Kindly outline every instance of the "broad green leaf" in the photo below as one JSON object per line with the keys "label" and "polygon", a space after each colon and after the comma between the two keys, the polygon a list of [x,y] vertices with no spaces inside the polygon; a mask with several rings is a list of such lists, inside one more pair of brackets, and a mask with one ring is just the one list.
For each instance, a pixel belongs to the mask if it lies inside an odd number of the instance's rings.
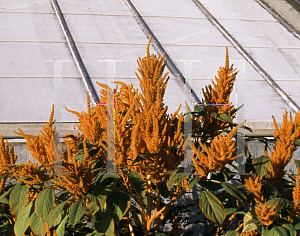
{"label": "broad green leaf", "polygon": [[73,229],[77,223],[81,218],[84,214],[86,210],[86,208],[85,203],[81,200],[83,199],[79,199],[79,200],[73,203],[69,210],[70,222],[71,226],[72,224]]}
{"label": "broad green leaf", "polygon": [[190,182],[188,186],[190,187],[188,188],[193,188],[195,185],[196,184],[200,181],[200,177],[199,176],[195,176],[197,177],[194,177],[192,181]]}
{"label": "broad green leaf", "polygon": [[8,190],[8,191],[1,195],[0,200],[0,202],[7,204],[9,204],[9,195],[11,191],[12,191],[14,187],[13,187]]}
{"label": "broad green leaf", "polygon": [[171,189],[175,184],[176,183],[180,182],[187,178],[188,176],[188,174],[181,174],[179,175],[180,174],[176,175],[171,178],[167,181],[167,186],[170,192]]}
{"label": "broad green leaf", "polygon": [[222,182],[220,182],[221,185],[225,190],[227,192],[231,195],[237,198],[238,199],[242,200],[245,206],[247,205],[246,202],[247,198],[246,197],[237,187],[230,183]]}
{"label": "broad green leaf", "polygon": [[37,197],[35,205],[35,211],[37,215],[43,219],[45,219],[48,215],[52,209],[54,205],[55,197],[53,189],[53,185],[50,186],[41,191]]}
{"label": "broad green leaf", "polygon": [[52,226],[49,225],[49,227],[56,227],[57,226],[61,223],[62,219],[63,219],[62,214],[59,214],[58,218],[56,219],[52,225]]}
{"label": "broad green leaf", "polygon": [[128,176],[129,181],[132,183],[133,187],[137,193],[144,197],[146,193],[146,182],[142,176],[141,174],[134,172],[130,172]]}
{"label": "broad green leaf", "polygon": [[56,230],[57,236],[64,236],[65,234],[65,228],[66,222],[69,217],[67,214],[60,224]]}
{"label": "broad green leaf", "polygon": [[173,176],[177,173],[179,169],[175,169],[177,170],[170,170],[166,172],[169,174],[169,179],[173,178]]}
{"label": "broad green leaf", "polygon": [[270,168],[270,157],[265,156],[261,156],[261,157],[253,159],[252,158],[252,163],[258,176],[258,177],[262,177],[266,175],[267,175],[267,170],[266,168],[267,166],[269,170]]}
{"label": "broad green leaf", "polygon": [[216,119],[227,122],[231,124],[233,124],[232,120],[231,119],[226,113],[218,114],[214,112],[210,114],[212,115],[211,116],[215,118]]}
{"label": "broad green leaf", "polygon": [[231,215],[237,211],[237,209],[235,208],[225,208],[225,214],[226,216]]}
{"label": "broad green leaf", "polygon": [[112,173],[110,174],[107,173],[99,175],[99,183],[102,183],[103,181],[107,181],[107,179],[120,179],[120,180],[122,179],[120,175]]}
{"label": "broad green leaf", "polygon": [[54,208],[52,210],[48,216],[47,219],[48,225],[49,223],[49,227],[53,227],[52,226],[57,219],[58,219],[61,214],[62,211],[64,207],[68,201],[69,200],[65,201],[58,205]]}
{"label": "broad green leaf", "polygon": [[196,105],[194,107],[194,112],[200,113],[200,112],[204,111],[204,108],[202,106]]}
{"label": "broad green leaf", "polygon": [[281,226],[273,226],[273,227],[268,233],[268,235],[277,236],[289,236],[286,230],[286,229]]}
{"label": "broad green leaf", "polygon": [[281,225],[284,226],[285,226],[290,229],[295,230],[295,228],[292,224],[288,222],[289,223],[283,224]]}
{"label": "broad green leaf", "polygon": [[226,217],[225,213],[225,209],[223,205],[218,198],[208,191],[202,191],[201,194],[199,201],[199,207],[206,218],[207,218],[215,223],[222,225],[222,224]]}
{"label": "broad green leaf", "polygon": [[295,226],[295,230],[300,230],[300,223],[297,223]]}
{"label": "broad green leaf", "polygon": [[130,207],[131,203],[131,201],[130,196],[121,192],[117,194],[112,194],[108,197],[107,202],[107,212],[109,212],[111,216],[112,215],[115,222],[118,223],[123,217]]}
{"label": "broad green leaf", "polygon": [[89,202],[89,204],[87,206],[88,209],[93,216],[100,208],[93,202]]}
{"label": "broad green leaf", "polygon": [[97,206],[101,209],[102,212],[106,203],[107,196],[102,194],[104,193],[103,192],[93,191],[92,193],[88,193],[87,197]]}
{"label": "broad green leaf", "polygon": [[229,116],[225,113],[221,113],[223,114],[219,114],[219,119],[223,121],[225,121],[232,124],[232,119],[229,117],[231,116]]}
{"label": "broad green leaf", "polygon": [[239,236],[238,232],[236,231],[227,231],[225,235],[223,236]]}
{"label": "broad green leaf", "polygon": [[159,182],[157,185],[159,192],[164,198],[166,198],[170,196],[170,192],[167,187],[166,182]]}
{"label": "broad green leaf", "polygon": [[21,211],[22,211],[27,200],[27,194],[29,190],[29,188],[27,185],[23,184],[20,184],[15,186],[10,195],[9,202],[10,207],[15,215],[17,219]]}
{"label": "broad green leaf", "polygon": [[296,168],[299,168],[300,170],[300,160],[295,159],[291,159],[295,162]]}
{"label": "broad green leaf", "polygon": [[300,139],[295,139],[294,142],[294,144],[299,145],[300,145]]}
{"label": "broad green leaf", "polygon": [[257,228],[256,224],[254,223],[252,223],[248,224],[249,221],[253,219],[253,217],[251,213],[252,212],[247,212],[244,217],[243,222],[243,228],[242,232],[244,233],[252,230],[256,230]]}
{"label": "broad green leaf", "polygon": [[44,222],[43,218],[39,217],[34,211],[33,213],[30,217],[29,221],[30,227],[35,234],[38,235],[42,235],[42,226]]}
{"label": "broad green leaf", "polygon": [[16,236],[23,236],[29,225],[29,219],[32,207],[33,207],[33,201],[28,204],[27,205],[21,212],[18,219],[17,220],[14,226],[14,232]]}
{"label": "broad green leaf", "polygon": [[97,231],[97,232],[101,233],[105,233],[105,236],[114,236],[114,221],[112,216],[106,212],[101,212],[99,211],[95,214],[96,218],[96,219],[94,223],[94,226]]}
{"label": "broad green leaf", "polygon": [[292,201],[282,198],[274,198],[270,200],[265,203],[267,205],[271,207],[276,207],[278,209],[284,209],[292,207]]}
{"label": "broad green leaf", "polygon": [[143,220],[142,222],[142,218],[140,210],[132,206],[130,209],[131,215],[132,213],[132,218],[134,219],[141,224],[142,224]]}

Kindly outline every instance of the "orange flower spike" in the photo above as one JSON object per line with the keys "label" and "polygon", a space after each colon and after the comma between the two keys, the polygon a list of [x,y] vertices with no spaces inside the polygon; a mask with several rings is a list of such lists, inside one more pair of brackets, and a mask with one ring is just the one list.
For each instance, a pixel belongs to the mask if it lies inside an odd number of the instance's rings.
{"label": "orange flower spike", "polygon": [[[296,209],[298,208],[300,196],[300,188],[299,173],[299,168],[297,168],[297,173],[295,187],[293,189],[293,196],[294,204],[294,208],[292,212],[295,213]],[[291,215],[295,215],[293,214],[291,213]]]}
{"label": "orange flower spike", "polygon": [[256,177],[255,180],[253,176],[249,176],[251,177],[245,178],[245,186],[249,192],[251,192],[255,197],[255,201],[259,203],[263,203],[263,194],[261,192],[261,186],[262,186],[261,182],[262,178],[260,178]]}
{"label": "orange flower spike", "polygon": [[268,226],[272,224],[277,217],[277,211],[276,206],[272,207],[266,205],[261,203],[261,204],[258,205],[260,206],[256,206],[255,211],[260,221],[266,226]]}

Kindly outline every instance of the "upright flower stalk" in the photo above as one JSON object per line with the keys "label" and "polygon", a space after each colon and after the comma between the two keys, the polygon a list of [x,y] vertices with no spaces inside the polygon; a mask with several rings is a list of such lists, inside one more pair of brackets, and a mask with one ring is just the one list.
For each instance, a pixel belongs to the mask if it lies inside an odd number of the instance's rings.
{"label": "upright flower stalk", "polygon": [[267,167],[269,182],[272,181],[272,186],[277,186],[281,178],[285,175],[286,171],[284,170],[286,165],[289,163],[292,157],[293,153],[296,149],[296,144],[294,143],[294,139],[300,139],[300,112],[296,113],[295,119],[294,123],[290,112],[290,122],[287,118],[288,112],[286,111],[283,117],[283,124],[279,131],[274,115],[273,118],[275,128],[274,137],[277,141],[276,145],[271,153],[270,162],[271,163],[270,167],[271,168]]}

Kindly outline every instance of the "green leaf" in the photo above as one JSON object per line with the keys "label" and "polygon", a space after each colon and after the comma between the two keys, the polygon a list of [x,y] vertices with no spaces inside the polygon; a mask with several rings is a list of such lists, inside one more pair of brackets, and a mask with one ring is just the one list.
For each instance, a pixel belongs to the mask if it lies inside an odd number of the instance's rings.
{"label": "green leaf", "polygon": [[199,202],[199,207],[206,218],[207,218],[217,224],[222,225],[222,224],[226,217],[225,213],[225,209],[223,205],[218,198],[208,191],[202,191],[201,194]]}
{"label": "green leaf", "polygon": [[265,203],[267,205],[271,207],[276,207],[278,209],[282,209],[291,208],[292,206],[292,201],[288,200],[289,199],[279,198],[274,198],[270,200]]}
{"label": "green leaf", "polygon": [[43,218],[39,217],[35,212],[33,212],[29,219],[30,228],[31,228],[33,232],[37,235],[42,235],[42,226],[44,223],[44,222]]}
{"label": "green leaf", "polygon": [[91,213],[93,216],[100,208],[93,202],[89,202],[89,204],[87,206],[88,209]]}
{"label": "green leaf", "polygon": [[300,170],[300,160],[295,159],[291,159],[294,160],[296,167],[297,168],[299,168]]}
{"label": "green leaf", "polygon": [[285,228],[284,228],[280,226],[273,226],[273,227],[268,233],[268,235],[277,236],[288,236],[288,234]]}
{"label": "green leaf", "polygon": [[73,203],[69,210],[70,222],[70,223],[72,226],[74,228],[78,221],[84,214],[86,210],[86,208],[85,203],[81,200],[83,199],[79,199],[79,200]]}
{"label": "green leaf", "polygon": [[145,196],[146,192],[146,183],[144,179],[141,174],[134,172],[130,172],[128,176],[128,179],[131,183],[136,192],[142,196],[143,197]]}
{"label": "green leaf", "polygon": [[21,211],[22,211],[27,200],[27,194],[29,190],[29,187],[25,184],[20,184],[15,186],[10,195],[9,202],[10,207],[15,215],[17,219]]}
{"label": "green leaf", "polygon": [[300,139],[295,139],[294,142],[295,145],[300,145]]}
{"label": "green leaf", "polygon": [[64,207],[68,201],[67,199],[66,201],[65,201],[58,205],[53,209],[52,210],[47,218],[47,221],[49,225],[49,227],[53,227],[52,226],[59,217],[60,216],[62,211]]}
{"label": "green leaf", "polygon": [[123,217],[130,207],[131,201],[130,202],[130,197],[126,194],[120,192],[117,194],[112,194],[108,197],[107,202],[107,212],[108,212],[112,215],[115,222],[118,223]]}
{"label": "green leaf", "polygon": [[168,190],[167,183],[165,182],[159,182],[157,185],[159,192],[164,198],[168,198],[170,195],[170,191]]}
{"label": "green leaf", "polygon": [[248,224],[249,221],[253,219],[253,217],[251,213],[252,212],[247,212],[244,217],[243,220],[243,228],[242,233],[248,232],[249,231],[256,230],[257,228],[256,224],[254,223],[252,223]]}
{"label": "green leaf", "polygon": [[8,191],[1,195],[0,200],[0,202],[7,204],[9,204],[9,195],[11,191],[12,191],[14,187],[12,189],[11,187]]}
{"label": "green leaf", "polygon": [[219,119],[223,121],[225,121],[232,124],[232,119],[229,117],[231,116],[229,116],[225,113],[221,113],[223,114],[219,114]]}
{"label": "green leaf", "polygon": [[[58,218],[56,219],[52,225],[52,227],[56,227],[57,226],[61,223],[62,219],[63,219],[62,214],[59,214]],[[51,227],[50,224],[49,227]]]}
{"label": "green leaf", "polygon": [[226,216],[231,215],[237,211],[237,209],[235,208],[225,208],[225,214]]}
{"label": "green leaf", "polygon": [[43,219],[45,219],[48,215],[52,209],[54,205],[55,197],[53,189],[53,185],[50,186],[41,191],[37,197],[35,204],[35,211],[37,215]]}
{"label": "green leaf", "polygon": [[225,235],[223,236],[238,236],[239,235],[237,231],[227,231]]}
{"label": "green leaf", "polygon": [[202,106],[196,105],[194,107],[194,112],[200,113],[204,111],[204,108]]}
{"label": "green leaf", "polygon": [[211,116],[216,119],[227,122],[231,124],[233,124],[232,120],[226,113],[218,114],[214,112],[210,114],[212,115]]}
{"label": "green leaf", "polygon": [[177,170],[170,170],[166,172],[169,174],[169,179],[173,178],[173,176],[177,173],[179,169],[175,169]]}
{"label": "green leaf", "polygon": [[195,185],[196,184],[200,181],[200,177],[199,176],[195,176],[197,177],[194,177],[192,181],[190,182],[188,186],[189,188],[193,188]]}
{"label": "green leaf", "polygon": [[14,226],[14,232],[16,235],[17,236],[23,236],[29,225],[29,218],[31,211],[31,210],[33,206],[33,201],[28,204],[27,205],[20,213],[19,217],[16,222]]}
{"label": "green leaf", "polygon": [[189,174],[178,174],[174,176],[167,181],[167,186],[169,190],[170,191],[175,184],[176,183],[178,183],[182,181],[187,178]]}
{"label": "green leaf", "polygon": [[106,201],[107,197],[106,194],[105,196],[103,191],[92,190],[94,191],[89,193],[88,193],[87,197],[95,204],[102,210],[100,211],[103,211]]}
{"label": "green leaf", "polygon": [[295,226],[295,230],[300,230],[300,223],[297,223]]}
{"label": "green leaf", "polygon": [[66,222],[69,217],[67,214],[60,224],[56,230],[57,236],[64,236],[65,234],[65,228]]}
{"label": "green leaf", "polygon": [[231,195],[237,198],[238,199],[242,200],[245,206],[247,205],[246,203],[247,199],[245,195],[235,186],[233,184],[224,182],[220,182],[221,185],[225,190],[227,192]]}
{"label": "green leaf", "polygon": [[112,216],[106,212],[102,212],[98,211],[95,215],[96,219],[94,223],[94,226],[96,230],[100,233],[105,233],[105,236],[114,236],[114,221]]}
{"label": "green leaf", "polygon": [[266,175],[267,175],[267,171],[266,167],[268,167],[270,170],[270,157],[265,156],[261,156],[261,157],[253,159],[252,158],[252,163],[255,169],[256,173],[259,176],[257,177],[262,177]]}

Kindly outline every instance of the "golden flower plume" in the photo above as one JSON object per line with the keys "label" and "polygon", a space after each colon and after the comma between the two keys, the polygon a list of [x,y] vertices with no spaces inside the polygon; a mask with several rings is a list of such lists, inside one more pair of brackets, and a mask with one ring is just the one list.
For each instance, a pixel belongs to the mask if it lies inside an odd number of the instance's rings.
{"label": "golden flower plume", "polygon": [[280,179],[284,176],[286,172],[284,171],[285,167],[290,161],[292,157],[293,153],[296,149],[296,146],[292,140],[300,138],[300,112],[296,113],[295,119],[294,123],[290,112],[290,121],[287,120],[288,111],[286,111],[283,117],[283,124],[279,131],[274,115],[273,118],[275,129],[274,138],[278,139],[275,147],[271,153],[270,162],[270,168],[267,167],[268,176],[275,187],[279,183]]}
{"label": "golden flower plume", "polygon": [[4,146],[3,136],[1,134],[0,137],[0,175],[7,176],[0,180],[0,196],[2,193],[2,188],[4,187],[5,181],[6,181],[8,177],[6,173],[6,175],[4,175],[5,170],[7,170],[7,166],[10,165],[14,165],[18,156],[14,155],[14,145],[11,145],[10,151],[9,149],[9,145],[7,141],[6,140],[6,145]]}
{"label": "golden flower plume", "polygon": [[72,158],[70,155],[70,147],[68,147],[68,159],[72,162],[67,162],[63,161],[62,166],[62,173],[71,173],[68,175],[59,175],[58,177],[59,181],[52,179],[50,181],[57,186],[63,187],[68,190],[73,197],[77,200],[79,200],[78,196],[82,196],[85,201],[92,182],[94,179],[91,172],[96,164],[95,162],[92,166],[92,158],[88,154],[86,146],[86,139],[85,137],[83,142],[85,157],[83,161],[76,161],[75,157]]}
{"label": "golden flower plume", "polygon": [[[236,79],[237,72],[234,71],[237,69],[233,69],[233,65],[229,66],[229,60],[228,49],[226,46],[226,54],[225,67],[220,67],[218,72],[218,76],[219,77],[215,76],[216,83],[212,80],[214,88],[213,89],[211,85],[205,86],[206,92],[202,89],[205,100],[201,99],[203,104],[227,104],[229,101],[230,95],[233,89],[233,86]],[[210,115],[214,112],[218,114],[227,112],[233,120],[236,115],[236,110],[233,105],[231,106],[227,105],[219,106],[204,106],[204,110],[206,115],[205,117],[198,117],[193,121],[194,133],[200,128],[210,129],[212,139],[219,134],[220,134],[220,130],[230,127],[227,123],[216,119]],[[207,138],[205,134],[201,137],[202,143],[206,142]]]}
{"label": "golden flower plume", "polygon": [[18,134],[22,136],[26,139],[27,143],[26,144],[27,149],[31,152],[32,156],[38,161],[40,165],[46,166],[50,164],[50,165],[54,163],[54,156],[55,150],[59,149],[59,145],[58,144],[56,148],[54,145],[54,130],[55,130],[52,126],[54,122],[53,120],[54,110],[54,105],[52,105],[52,109],[49,121],[43,128],[44,132],[40,131],[41,135],[36,136],[30,135],[24,133],[19,129],[20,133],[18,133],[14,131],[14,133]]}
{"label": "golden flower plume", "polygon": [[266,226],[268,226],[272,224],[277,217],[277,211],[276,206],[272,207],[269,206],[264,204],[259,204],[259,206],[256,206],[255,211],[260,221]]}
{"label": "golden flower plume", "polygon": [[264,197],[263,198],[263,193],[261,192],[262,182],[262,177],[260,178],[256,176],[254,179],[254,176],[250,176],[245,178],[245,186],[249,192],[251,192],[254,196],[255,197],[254,200],[258,203],[263,203]]}
{"label": "golden flower plume", "polygon": [[[205,146],[200,142],[201,147],[205,153],[203,153],[196,148],[194,143],[192,146],[192,150],[195,152],[194,157],[192,154],[192,159],[196,169],[197,173],[201,174],[202,177],[207,176],[208,172],[213,172],[221,170],[226,164],[232,161],[236,158],[235,154],[236,148],[236,140],[231,140],[234,134],[236,133],[237,129],[241,127],[244,123],[241,123],[231,131],[226,138],[224,133],[223,136],[219,135],[212,140],[210,147]],[[197,155],[197,161],[195,158]]]}
{"label": "golden flower plume", "polygon": [[293,204],[294,206],[292,210],[291,215],[293,215],[298,212],[299,208],[298,209],[300,197],[300,187],[299,172],[299,168],[297,168],[297,173],[295,187],[293,189]]}
{"label": "golden flower plume", "polygon": [[[150,39],[147,48],[147,56],[143,58],[139,58],[138,63],[139,67],[138,70],[140,73],[141,77],[136,73],[139,80],[142,92],[139,96],[139,99],[142,103],[135,102],[140,109],[140,113],[133,114],[134,125],[132,129],[130,151],[128,155],[128,158],[134,161],[139,153],[157,153],[166,156],[170,161],[169,163],[160,156],[159,155],[150,157],[153,162],[146,160],[141,162],[142,165],[147,165],[156,169],[155,171],[141,167],[132,167],[132,169],[139,172],[145,177],[149,175],[156,180],[160,180],[169,175],[165,172],[169,169],[174,169],[181,163],[184,158],[183,153],[183,142],[181,128],[181,123],[183,120],[183,114],[179,115],[178,120],[178,125],[176,133],[172,134],[172,122],[175,118],[180,108],[170,117],[166,114],[168,107],[164,105],[163,98],[168,80],[167,73],[163,76],[163,71],[166,64],[164,60],[164,56],[157,56],[153,54],[150,56],[149,50],[151,38]],[[170,150],[176,146],[179,146],[178,155],[176,155]],[[132,162],[128,161],[130,167]]]}

